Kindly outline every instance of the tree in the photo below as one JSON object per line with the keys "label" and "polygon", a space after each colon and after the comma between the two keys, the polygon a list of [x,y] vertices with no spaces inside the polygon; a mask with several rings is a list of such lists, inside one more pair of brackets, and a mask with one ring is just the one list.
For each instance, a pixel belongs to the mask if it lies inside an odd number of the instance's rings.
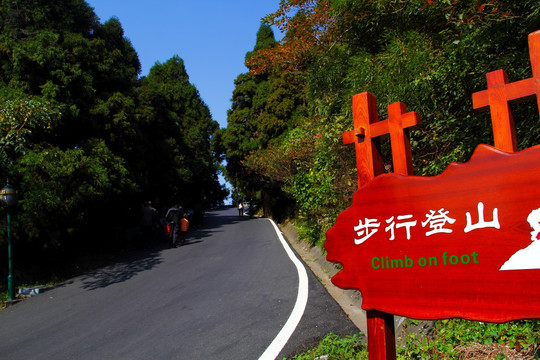
{"label": "tree", "polygon": [[202,211],[206,207],[222,200],[223,192],[217,178],[217,162],[212,153],[211,138],[219,125],[211,118],[210,111],[201,98],[196,88],[190,83],[182,58],[175,56],[163,64],[157,63],[152,67],[148,76],[142,79],[139,91],[139,119],[141,130],[139,157],[141,161],[138,167],[144,178],[143,191],[149,196],[174,201],[180,201],[184,206]]}
{"label": "tree", "polygon": [[112,18],[101,26],[91,7],[83,0],[46,2],[37,0],[5,1],[0,6],[2,32],[0,36],[0,63],[2,70],[0,77],[0,94],[8,98],[21,93],[31,96],[38,96],[59,106],[61,111],[61,117],[53,137],[47,140],[56,145],[67,148],[81,145],[87,139],[94,137],[106,138],[108,144],[120,151],[125,144],[120,141],[130,134],[128,130],[133,120],[133,97],[140,65],[137,55],[131,44],[123,35],[123,30],[118,19]]}
{"label": "tree", "polygon": [[5,0],[0,5],[0,139],[0,174],[16,185],[22,194],[18,214],[13,227],[19,243],[40,250],[45,248],[76,252],[93,248],[103,250],[126,245],[127,229],[138,222],[132,212],[143,198],[162,197],[166,202],[181,198],[188,207],[200,212],[210,205],[222,201],[225,192],[217,180],[217,165],[211,145],[211,138],[217,127],[195,87],[190,84],[181,59],[176,57],[165,64],[157,64],[147,78],[139,79],[140,65],[136,51],[126,37],[119,19],[112,18],[101,24],[91,7],[83,0],[61,0],[52,2],[41,0]]}
{"label": "tree", "polygon": [[[255,179],[252,174],[243,164],[244,158],[262,146],[260,137],[257,131],[257,120],[263,114],[266,105],[269,85],[267,74],[254,74],[245,73],[238,76],[235,81],[235,88],[231,99],[232,103],[227,119],[228,124],[223,134],[222,139],[226,152],[227,163],[226,168],[227,177],[235,189],[240,190],[250,201],[254,201],[262,196],[260,192],[262,186],[260,182]],[[262,25],[258,30],[255,48],[264,48],[274,46],[276,42],[271,27]],[[249,51],[246,55],[246,63],[253,54]]]}
{"label": "tree", "polygon": [[6,100],[0,110],[0,143],[3,144],[0,150],[0,155],[1,167],[3,178],[9,178],[15,175],[13,171],[9,172],[13,167],[14,163],[27,152],[35,148],[39,149],[41,140],[53,131],[60,115],[59,111],[49,103],[36,99],[29,98],[25,100],[21,99],[11,100]]}
{"label": "tree", "polygon": [[[405,102],[408,108],[419,113],[422,119],[422,128],[410,132],[415,171],[418,175],[437,175],[452,161],[467,161],[478,143],[492,143],[488,114],[476,114],[472,109],[471,93],[485,88],[485,73],[501,68],[506,69],[512,79],[530,78],[530,67],[528,61],[527,34],[540,28],[540,5],[534,1],[517,2],[498,0],[483,3],[475,0],[443,1],[419,0],[408,1],[388,0],[365,1],[343,0],[284,0],[278,10],[264,20],[281,28],[286,34],[282,41],[274,47],[261,49],[251,54],[248,65],[252,74],[270,74],[275,77],[296,73],[303,81],[307,115],[289,123],[294,125],[281,136],[272,139],[266,151],[254,151],[243,164],[272,184],[283,184],[282,189],[296,202],[300,224],[313,231],[305,236],[315,243],[323,238],[324,232],[333,222],[339,211],[349,205],[352,194],[356,187],[354,152],[341,145],[341,133],[352,127],[351,99],[354,94],[369,91],[377,96],[379,117],[384,119],[387,105],[397,101]],[[521,148],[539,143],[540,129],[529,121],[538,117],[533,105],[518,105],[514,110],[515,118],[521,119],[516,125]],[[381,144],[387,166],[392,164],[388,140],[384,138]],[[303,150],[291,145],[292,140],[309,147]]]}
{"label": "tree", "polygon": [[[252,156],[263,151],[276,139],[295,126],[294,121],[305,111],[302,87],[302,79],[294,74],[280,74],[269,71],[265,73],[251,73],[240,74],[235,81],[231,108],[228,113],[228,125],[223,134],[222,139],[226,152],[228,178],[236,189],[240,191],[249,201],[263,204],[265,214],[278,216],[277,212],[272,211],[273,204],[278,203],[282,206],[283,195],[279,185],[270,181],[254,167],[250,166],[248,159]],[[262,24],[257,33],[257,40],[253,51],[246,54],[246,64],[250,70],[251,59],[260,51],[273,48],[277,44],[270,26]]]}
{"label": "tree", "polygon": [[[126,169],[132,166],[126,164],[136,129],[134,96],[140,65],[137,55],[130,42],[124,38],[120,22],[114,18],[101,25],[92,9],[84,0],[63,0],[52,2],[38,0],[6,1],[0,5],[0,112],[0,130],[5,144],[0,152],[2,156],[2,173],[8,174],[24,195],[21,199],[22,212],[17,218],[19,224],[32,222],[35,226],[21,226],[16,230],[22,239],[31,240],[39,239],[41,247],[56,244],[67,246],[84,242],[82,234],[89,236],[93,233],[82,229],[97,229],[93,211],[98,208],[108,221],[102,222],[100,238],[114,237],[110,227],[118,225],[106,213],[123,213],[127,207],[126,199],[132,198],[136,187]],[[40,196],[43,186],[59,194],[61,200]],[[45,209],[45,202],[47,210],[40,214],[34,209]],[[74,191],[67,191],[67,185],[73,186]]]}
{"label": "tree", "polygon": [[[112,226],[118,221],[117,209],[123,208],[114,202],[121,201],[120,195],[133,190],[134,185],[129,179],[123,160],[111,152],[102,141],[95,140],[88,149],[61,150],[55,147],[37,151],[30,151],[17,162],[20,176],[20,191],[24,195],[19,203],[22,213],[18,222],[28,241],[39,242],[39,248],[61,248],[65,250],[79,248],[89,242],[93,244],[106,243],[111,237]],[[76,233],[79,237],[77,243],[73,237]]]}

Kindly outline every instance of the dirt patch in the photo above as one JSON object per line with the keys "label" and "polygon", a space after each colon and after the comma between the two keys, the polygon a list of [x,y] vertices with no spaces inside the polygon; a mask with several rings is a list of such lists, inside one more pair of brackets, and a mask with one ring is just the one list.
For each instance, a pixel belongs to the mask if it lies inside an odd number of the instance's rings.
{"label": "dirt patch", "polygon": [[535,359],[533,355],[519,353],[515,350],[503,345],[497,344],[481,344],[473,343],[456,348],[460,360],[471,359],[496,360],[498,359],[513,360],[533,360]]}

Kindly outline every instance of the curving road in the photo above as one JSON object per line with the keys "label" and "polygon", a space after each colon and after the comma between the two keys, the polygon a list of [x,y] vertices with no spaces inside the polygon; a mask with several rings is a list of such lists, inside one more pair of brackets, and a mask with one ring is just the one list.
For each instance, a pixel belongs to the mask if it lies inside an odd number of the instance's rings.
{"label": "curving road", "polygon": [[[0,312],[0,359],[257,359],[279,358],[302,351],[312,346],[326,333],[354,333],[358,330],[307,268],[307,306],[299,306],[297,302],[299,291],[299,272],[287,254],[271,221],[267,219],[238,217],[236,208],[207,212],[203,226],[188,233],[188,244],[176,249],[157,249],[124,257],[112,265],[73,279],[49,291]],[[284,326],[295,323],[283,342],[274,341]],[[298,321],[289,320],[292,310],[300,308],[305,311],[298,316]]]}

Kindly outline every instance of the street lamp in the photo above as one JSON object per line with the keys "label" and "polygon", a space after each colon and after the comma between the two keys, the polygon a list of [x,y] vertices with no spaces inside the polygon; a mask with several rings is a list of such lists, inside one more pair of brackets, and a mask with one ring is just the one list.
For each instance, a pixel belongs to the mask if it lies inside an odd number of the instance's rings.
{"label": "street lamp", "polygon": [[14,301],[14,292],[12,270],[12,262],[11,239],[11,220],[10,216],[11,210],[17,203],[17,190],[7,182],[5,187],[0,191],[0,201],[6,206],[7,210],[7,226],[8,248],[8,266],[9,270],[8,281],[8,301]]}

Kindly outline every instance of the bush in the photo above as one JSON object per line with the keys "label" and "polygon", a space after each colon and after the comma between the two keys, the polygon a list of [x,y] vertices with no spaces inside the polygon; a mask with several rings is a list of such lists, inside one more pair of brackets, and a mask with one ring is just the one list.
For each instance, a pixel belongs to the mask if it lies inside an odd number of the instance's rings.
{"label": "bush", "polygon": [[[514,321],[500,324],[470,321],[459,319],[443,320],[435,321],[433,327],[423,327],[421,332],[410,330],[419,326],[418,320],[407,319],[403,326],[406,334],[401,345],[397,347],[397,359],[407,360],[414,359],[423,359],[427,360],[438,359],[536,359],[540,358],[540,320],[528,320]],[[366,340],[362,333],[341,337],[335,334],[329,334],[322,339],[318,346],[303,353],[294,356],[289,359],[300,360],[325,359],[330,360],[368,359],[368,354]]]}

